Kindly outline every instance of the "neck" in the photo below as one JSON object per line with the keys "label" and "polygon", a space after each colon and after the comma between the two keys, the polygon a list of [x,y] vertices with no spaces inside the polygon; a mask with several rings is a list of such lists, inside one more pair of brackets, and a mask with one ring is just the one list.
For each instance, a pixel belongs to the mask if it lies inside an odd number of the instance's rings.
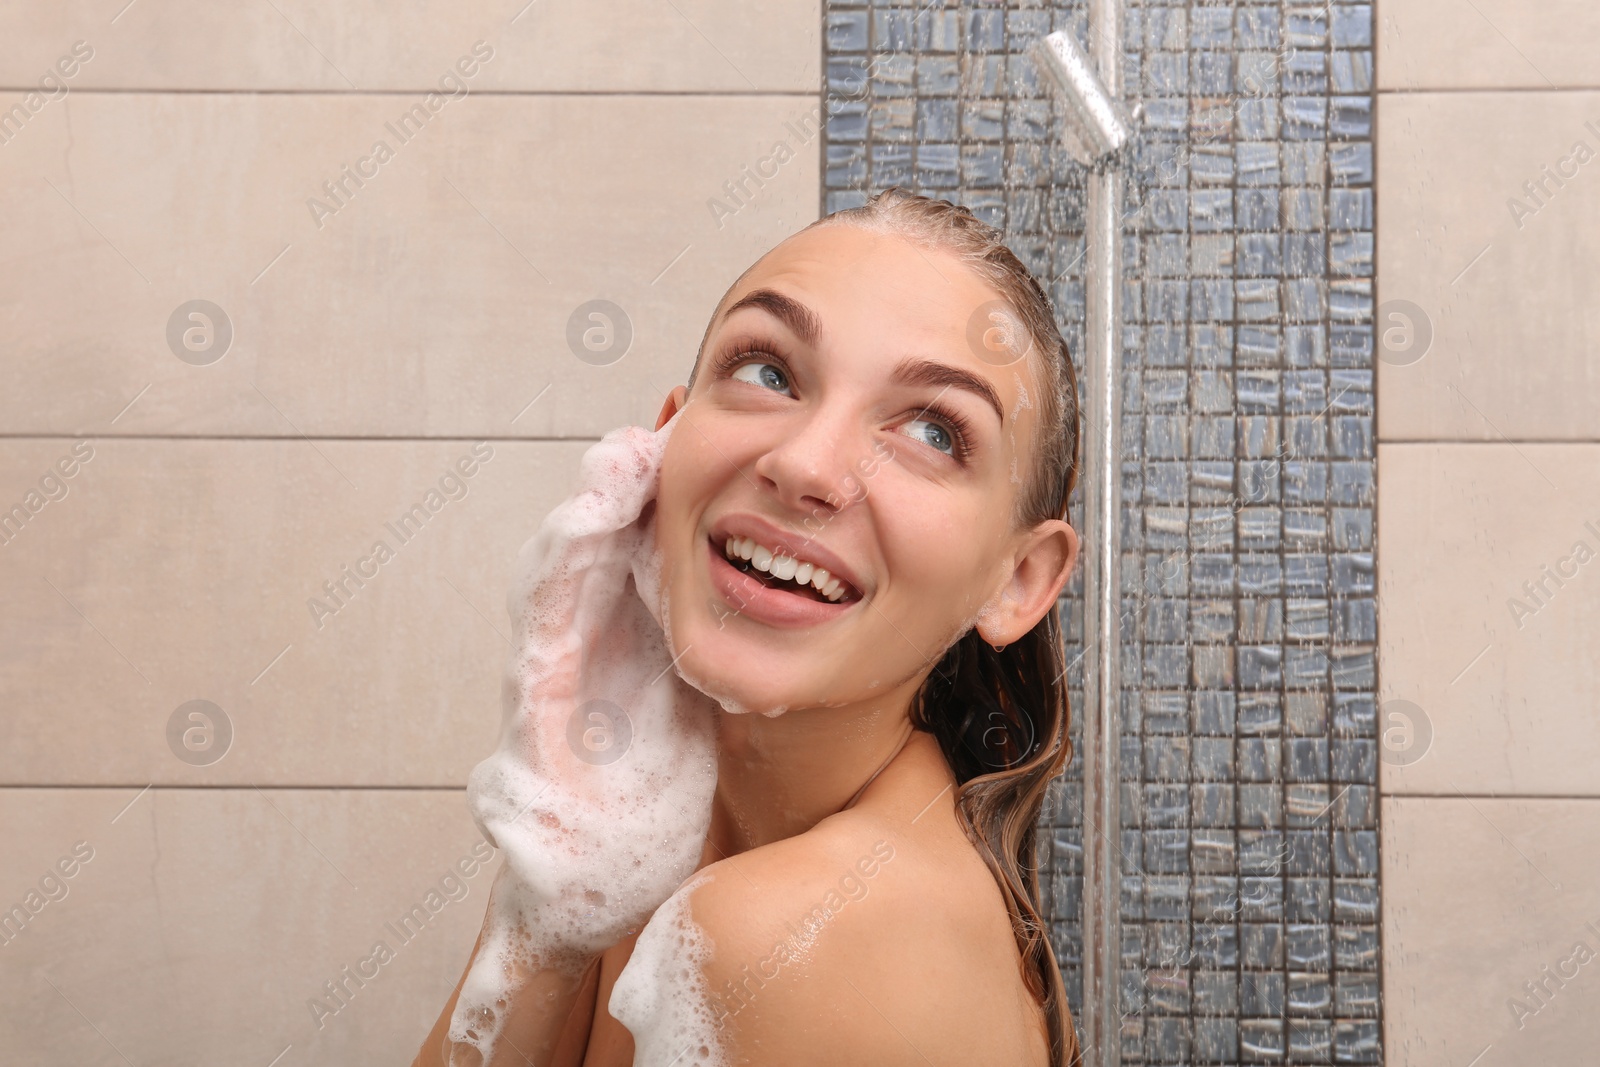
{"label": "neck", "polygon": [[902,751],[913,731],[909,718],[910,693],[896,694],[871,704],[829,708],[799,708],[771,718],[756,714],[719,713],[718,776],[709,835],[710,857],[730,856],[802,833],[851,804],[866,784]]}

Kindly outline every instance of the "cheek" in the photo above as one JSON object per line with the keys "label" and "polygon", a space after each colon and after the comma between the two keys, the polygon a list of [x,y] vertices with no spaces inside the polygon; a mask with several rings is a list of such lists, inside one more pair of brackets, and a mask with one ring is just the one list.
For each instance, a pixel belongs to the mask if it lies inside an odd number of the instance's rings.
{"label": "cheek", "polygon": [[718,490],[719,473],[728,469],[727,461],[721,458],[704,433],[694,425],[683,424],[674,430],[663,454],[656,504],[655,546],[662,555],[663,581],[668,588],[692,572],[696,561],[692,553],[704,550],[699,528],[708,503]]}
{"label": "cheek", "polygon": [[992,564],[993,550],[988,547],[988,528],[980,511],[930,492],[925,485],[915,492],[897,492],[885,483],[878,492],[876,523],[888,571],[903,608],[914,622],[928,631],[944,631],[973,617],[989,592],[984,587]]}
{"label": "cheek", "polygon": [[[716,476],[718,471],[727,469],[728,463],[720,458],[718,449],[727,452],[726,433],[721,432],[716,411],[690,401],[680,413],[678,423],[667,442],[662,459],[663,492],[670,479],[679,489],[688,488],[692,491],[696,485]],[[713,460],[718,460],[720,465],[716,467],[711,466]]]}
{"label": "cheek", "polygon": [[656,500],[655,523],[655,538],[657,551],[663,552],[664,578],[676,570],[682,561],[682,549],[690,531],[686,529],[689,501],[693,499],[695,488],[692,482],[694,468],[692,463],[684,462],[683,449],[677,447],[680,439],[675,432],[663,456]]}

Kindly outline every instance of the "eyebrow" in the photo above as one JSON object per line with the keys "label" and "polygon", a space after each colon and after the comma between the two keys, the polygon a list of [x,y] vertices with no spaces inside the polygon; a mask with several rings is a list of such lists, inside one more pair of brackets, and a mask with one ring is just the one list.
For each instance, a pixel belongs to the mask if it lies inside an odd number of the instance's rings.
{"label": "eyebrow", "polygon": [[[960,389],[970,392],[986,402],[994,411],[1003,426],[1005,421],[1001,401],[990,383],[980,376],[955,366],[923,358],[911,357],[898,363],[891,374],[891,383],[912,386],[918,385]],[[809,307],[778,291],[768,288],[760,288],[752,291],[728,307],[722,316],[724,320],[734,312],[747,307],[759,307],[780,320],[798,337],[809,345],[814,345],[822,332],[819,317]]]}
{"label": "eyebrow", "polygon": [[1005,421],[1000,400],[991,385],[981,377],[965,370],[948,364],[921,358],[907,358],[896,365],[890,380],[897,384],[935,386],[962,389],[970,392],[989,403],[1003,427]]}
{"label": "eyebrow", "polygon": [[784,323],[800,340],[814,346],[821,333],[821,324],[815,313],[805,305],[782,293],[769,288],[759,288],[749,293],[727,308],[722,317],[724,320],[740,309],[748,307],[758,307],[764,309]]}

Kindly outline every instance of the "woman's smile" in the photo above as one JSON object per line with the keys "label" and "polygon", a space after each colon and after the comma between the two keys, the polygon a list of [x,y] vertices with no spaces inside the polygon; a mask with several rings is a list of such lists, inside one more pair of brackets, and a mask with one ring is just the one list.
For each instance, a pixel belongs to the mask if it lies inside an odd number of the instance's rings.
{"label": "woman's smile", "polygon": [[757,622],[780,627],[804,627],[835,620],[864,598],[865,581],[857,568],[810,535],[800,536],[749,512],[732,512],[715,521],[706,540],[710,584],[723,603],[717,610],[725,626],[729,614],[745,616]]}
{"label": "woman's smile", "polygon": [[807,627],[834,620],[850,610],[857,600],[830,602],[808,583],[804,587],[753,568],[753,564],[736,556],[730,561],[714,542],[707,540],[711,584],[723,603],[721,608],[713,608],[723,625],[735,618],[747,618],[756,622],[779,627]]}

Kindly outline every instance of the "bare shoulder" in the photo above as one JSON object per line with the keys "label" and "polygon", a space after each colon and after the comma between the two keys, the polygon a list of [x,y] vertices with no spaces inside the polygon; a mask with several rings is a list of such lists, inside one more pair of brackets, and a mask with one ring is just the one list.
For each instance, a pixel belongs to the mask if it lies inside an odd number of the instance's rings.
{"label": "bare shoulder", "polygon": [[1037,1014],[1022,985],[1018,959],[1002,899],[989,871],[965,837],[942,832],[933,820],[916,828],[891,814],[868,809],[842,812],[802,834],[708,866],[688,899],[693,921],[712,945],[702,969],[724,1047],[732,1064],[758,1062],[776,1067],[832,1061],[895,1064],[1043,1064]]}

